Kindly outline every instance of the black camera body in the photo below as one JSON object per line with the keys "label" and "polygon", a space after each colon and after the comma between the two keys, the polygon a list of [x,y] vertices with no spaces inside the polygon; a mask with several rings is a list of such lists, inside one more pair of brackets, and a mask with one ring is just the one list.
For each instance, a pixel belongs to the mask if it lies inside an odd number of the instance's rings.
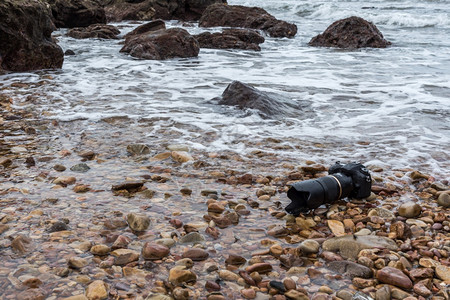
{"label": "black camera body", "polygon": [[348,197],[353,198],[360,199],[368,197],[371,192],[371,177],[369,172],[366,167],[359,163],[349,163],[344,165],[337,161],[328,171],[329,175],[321,178],[294,183],[287,193],[288,197],[292,202],[285,208],[288,213],[295,215],[318,207],[323,204],[332,203],[342,198]]}

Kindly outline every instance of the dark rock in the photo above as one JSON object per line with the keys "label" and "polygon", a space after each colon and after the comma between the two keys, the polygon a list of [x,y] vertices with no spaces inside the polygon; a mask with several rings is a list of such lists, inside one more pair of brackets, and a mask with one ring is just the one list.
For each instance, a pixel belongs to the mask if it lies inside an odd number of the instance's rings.
{"label": "dark rock", "polygon": [[272,93],[263,92],[247,84],[237,81],[233,81],[223,92],[221,97],[212,99],[210,102],[215,102],[220,105],[234,106],[242,110],[252,109],[257,111],[263,118],[282,119],[289,117],[297,117],[303,113],[305,105]]}
{"label": "dark rock", "polygon": [[348,261],[332,261],[327,264],[328,268],[340,274],[342,274],[349,277],[353,279],[355,277],[366,278],[371,278],[373,275],[373,271],[369,268],[360,264],[354,262]]}
{"label": "dark rock", "polygon": [[268,263],[264,263],[264,262],[262,263],[256,263],[252,265],[247,267],[245,270],[246,271],[251,274],[251,273],[256,272],[261,273],[259,274],[267,273],[271,271],[272,271],[272,265]]}
{"label": "dark rock", "polygon": [[100,24],[93,24],[86,27],[80,27],[74,28],[68,31],[67,36],[78,39],[94,38],[105,39],[118,39],[117,35],[121,33],[116,27],[112,25]]}
{"label": "dark rock", "polygon": [[86,27],[92,24],[100,23],[105,24],[106,22],[106,16],[104,8],[101,6],[100,1],[92,0],[46,0],[50,5],[53,14],[54,22],[57,27],[69,28],[80,27]]}
{"label": "dark rock", "polygon": [[226,0],[111,0],[105,7],[107,18],[109,22],[127,20],[144,20],[161,19],[168,20],[175,19],[187,21],[191,21],[198,20],[206,8],[210,5],[216,3],[226,3]]}
{"label": "dark rock", "polygon": [[198,56],[199,50],[199,45],[196,39],[185,30],[178,28],[172,28],[165,30],[160,30],[135,36],[126,40],[124,47],[119,51],[128,53],[134,57],[145,59],[160,60],[177,57],[185,58],[186,57],[194,57]]}
{"label": "dark rock", "polygon": [[297,26],[286,22],[278,20],[262,8],[228,5],[217,3],[207,7],[199,21],[199,26],[204,27],[237,27],[257,29],[266,31],[271,37],[293,37],[297,32]]}
{"label": "dark rock", "polygon": [[87,164],[83,163],[82,163],[75,165],[70,168],[71,171],[75,172],[84,173],[90,170],[90,168]]}
{"label": "dark rock", "polygon": [[269,286],[277,290],[282,293],[286,292],[286,290],[283,283],[284,282],[278,281],[273,280],[269,282]]}
{"label": "dark rock", "polygon": [[58,222],[53,223],[48,230],[48,232],[52,233],[53,232],[64,231],[69,229],[67,224],[65,222],[61,221],[56,221]]}
{"label": "dark rock", "polygon": [[261,51],[259,44],[263,43],[265,39],[257,32],[253,30],[243,29],[227,29],[220,33],[215,33],[205,32],[194,36],[197,40],[199,42],[200,48],[225,49],[237,49],[252,50]]}
{"label": "dark rock", "polygon": [[339,20],[330,25],[325,31],[312,39],[308,44],[312,46],[325,47],[334,47],[351,49],[367,47],[378,48],[385,48],[391,44],[391,43],[384,39],[384,37],[374,24],[358,17],[353,16],[345,19]]}
{"label": "dark rock", "polygon": [[54,41],[50,35],[55,28],[51,20],[51,12],[42,1],[26,0],[1,0],[0,5],[0,72],[5,71],[16,71],[20,72],[33,70],[53,68],[61,68],[63,63],[64,57],[63,51]]}
{"label": "dark rock", "polygon": [[125,35],[124,38],[127,39],[134,36],[154,31],[163,30],[161,29],[166,29],[165,22],[162,20],[156,20],[147,23],[143,25],[137,27],[132,31]]}
{"label": "dark rock", "polygon": [[70,49],[69,49],[65,51],[64,54],[65,55],[67,56],[76,55],[74,51]]}
{"label": "dark rock", "polygon": [[112,188],[113,191],[126,190],[130,192],[136,192],[145,184],[142,182],[124,182],[124,183],[116,185],[113,185]]}
{"label": "dark rock", "polygon": [[221,288],[219,284],[213,281],[206,281],[205,285],[205,289],[209,292],[220,291]]}

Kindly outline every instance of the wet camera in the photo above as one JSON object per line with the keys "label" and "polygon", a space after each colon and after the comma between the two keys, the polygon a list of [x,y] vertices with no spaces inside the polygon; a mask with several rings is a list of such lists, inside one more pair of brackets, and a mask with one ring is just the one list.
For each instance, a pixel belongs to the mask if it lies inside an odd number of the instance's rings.
{"label": "wet camera", "polygon": [[346,197],[360,199],[368,197],[371,192],[371,177],[369,172],[366,167],[359,163],[349,163],[344,165],[337,161],[334,165],[329,168],[328,175],[317,179],[313,179],[294,183],[287,193],[288,198],[292,201],[285,209],[289,214],[297,215],[302,212],[317,208],[323,204],[332,203],[342,198]]}

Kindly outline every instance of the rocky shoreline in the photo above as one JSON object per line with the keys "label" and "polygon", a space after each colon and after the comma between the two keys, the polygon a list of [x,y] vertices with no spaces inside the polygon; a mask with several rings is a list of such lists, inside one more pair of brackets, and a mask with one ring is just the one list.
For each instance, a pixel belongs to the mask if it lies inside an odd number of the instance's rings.
{"label": "rocky shoreline", "polygon": [[[294,163],[269,151],[255,151],[247,156],[194,150],[176,143],[177,133],[167,129],[159,135],[137,143],[125,138],[130,128],[138,135],[152,125],[123,118],[108,118],[90,126],[82,121],[62,122],[37,117],[25,107],[22,111],[11,108],[12,98],[2,97],[2,118],[0,125],[5,135],[1,142],[0,250],[3,261],[0,271],[1,299],[371,299],[448,299],[450,230],[448,181],[414,170],[385,170],[376,166],[369,166],[374,180],[371,197],[361,201],[342,201],[297,217],[285,213],[284,208],[288,202],[285,191],[292,182],[326,175],[327,166],[308,161]],[[276,149],[276,140],[263,145],[267,148]]]}

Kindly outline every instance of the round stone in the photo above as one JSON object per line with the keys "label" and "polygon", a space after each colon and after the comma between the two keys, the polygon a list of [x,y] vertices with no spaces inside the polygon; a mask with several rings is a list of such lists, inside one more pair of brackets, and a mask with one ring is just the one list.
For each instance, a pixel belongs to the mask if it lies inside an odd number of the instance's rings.
{"label": "round stone", "polygon": [[449,208],[450,206],[450,194],[446,193],[441,193],[438,198],[437,201],[437,203],[441,206],[446,207],[444,208]]}
{"label": "round stone", "polygon": [[421,206],[414,202],[410,201],[400,205],[400,206],[398,209],[398,214],[403,217],[408,218],[414,218],[420,215],[421,211]]}
{"label": "round stone", "polygon": [[320,245],[317,241],[309,239],[306,240],[305,240],[300,244],[299,248],[302,252],[306,254],[313,253],[318,253],[319,251]]}

